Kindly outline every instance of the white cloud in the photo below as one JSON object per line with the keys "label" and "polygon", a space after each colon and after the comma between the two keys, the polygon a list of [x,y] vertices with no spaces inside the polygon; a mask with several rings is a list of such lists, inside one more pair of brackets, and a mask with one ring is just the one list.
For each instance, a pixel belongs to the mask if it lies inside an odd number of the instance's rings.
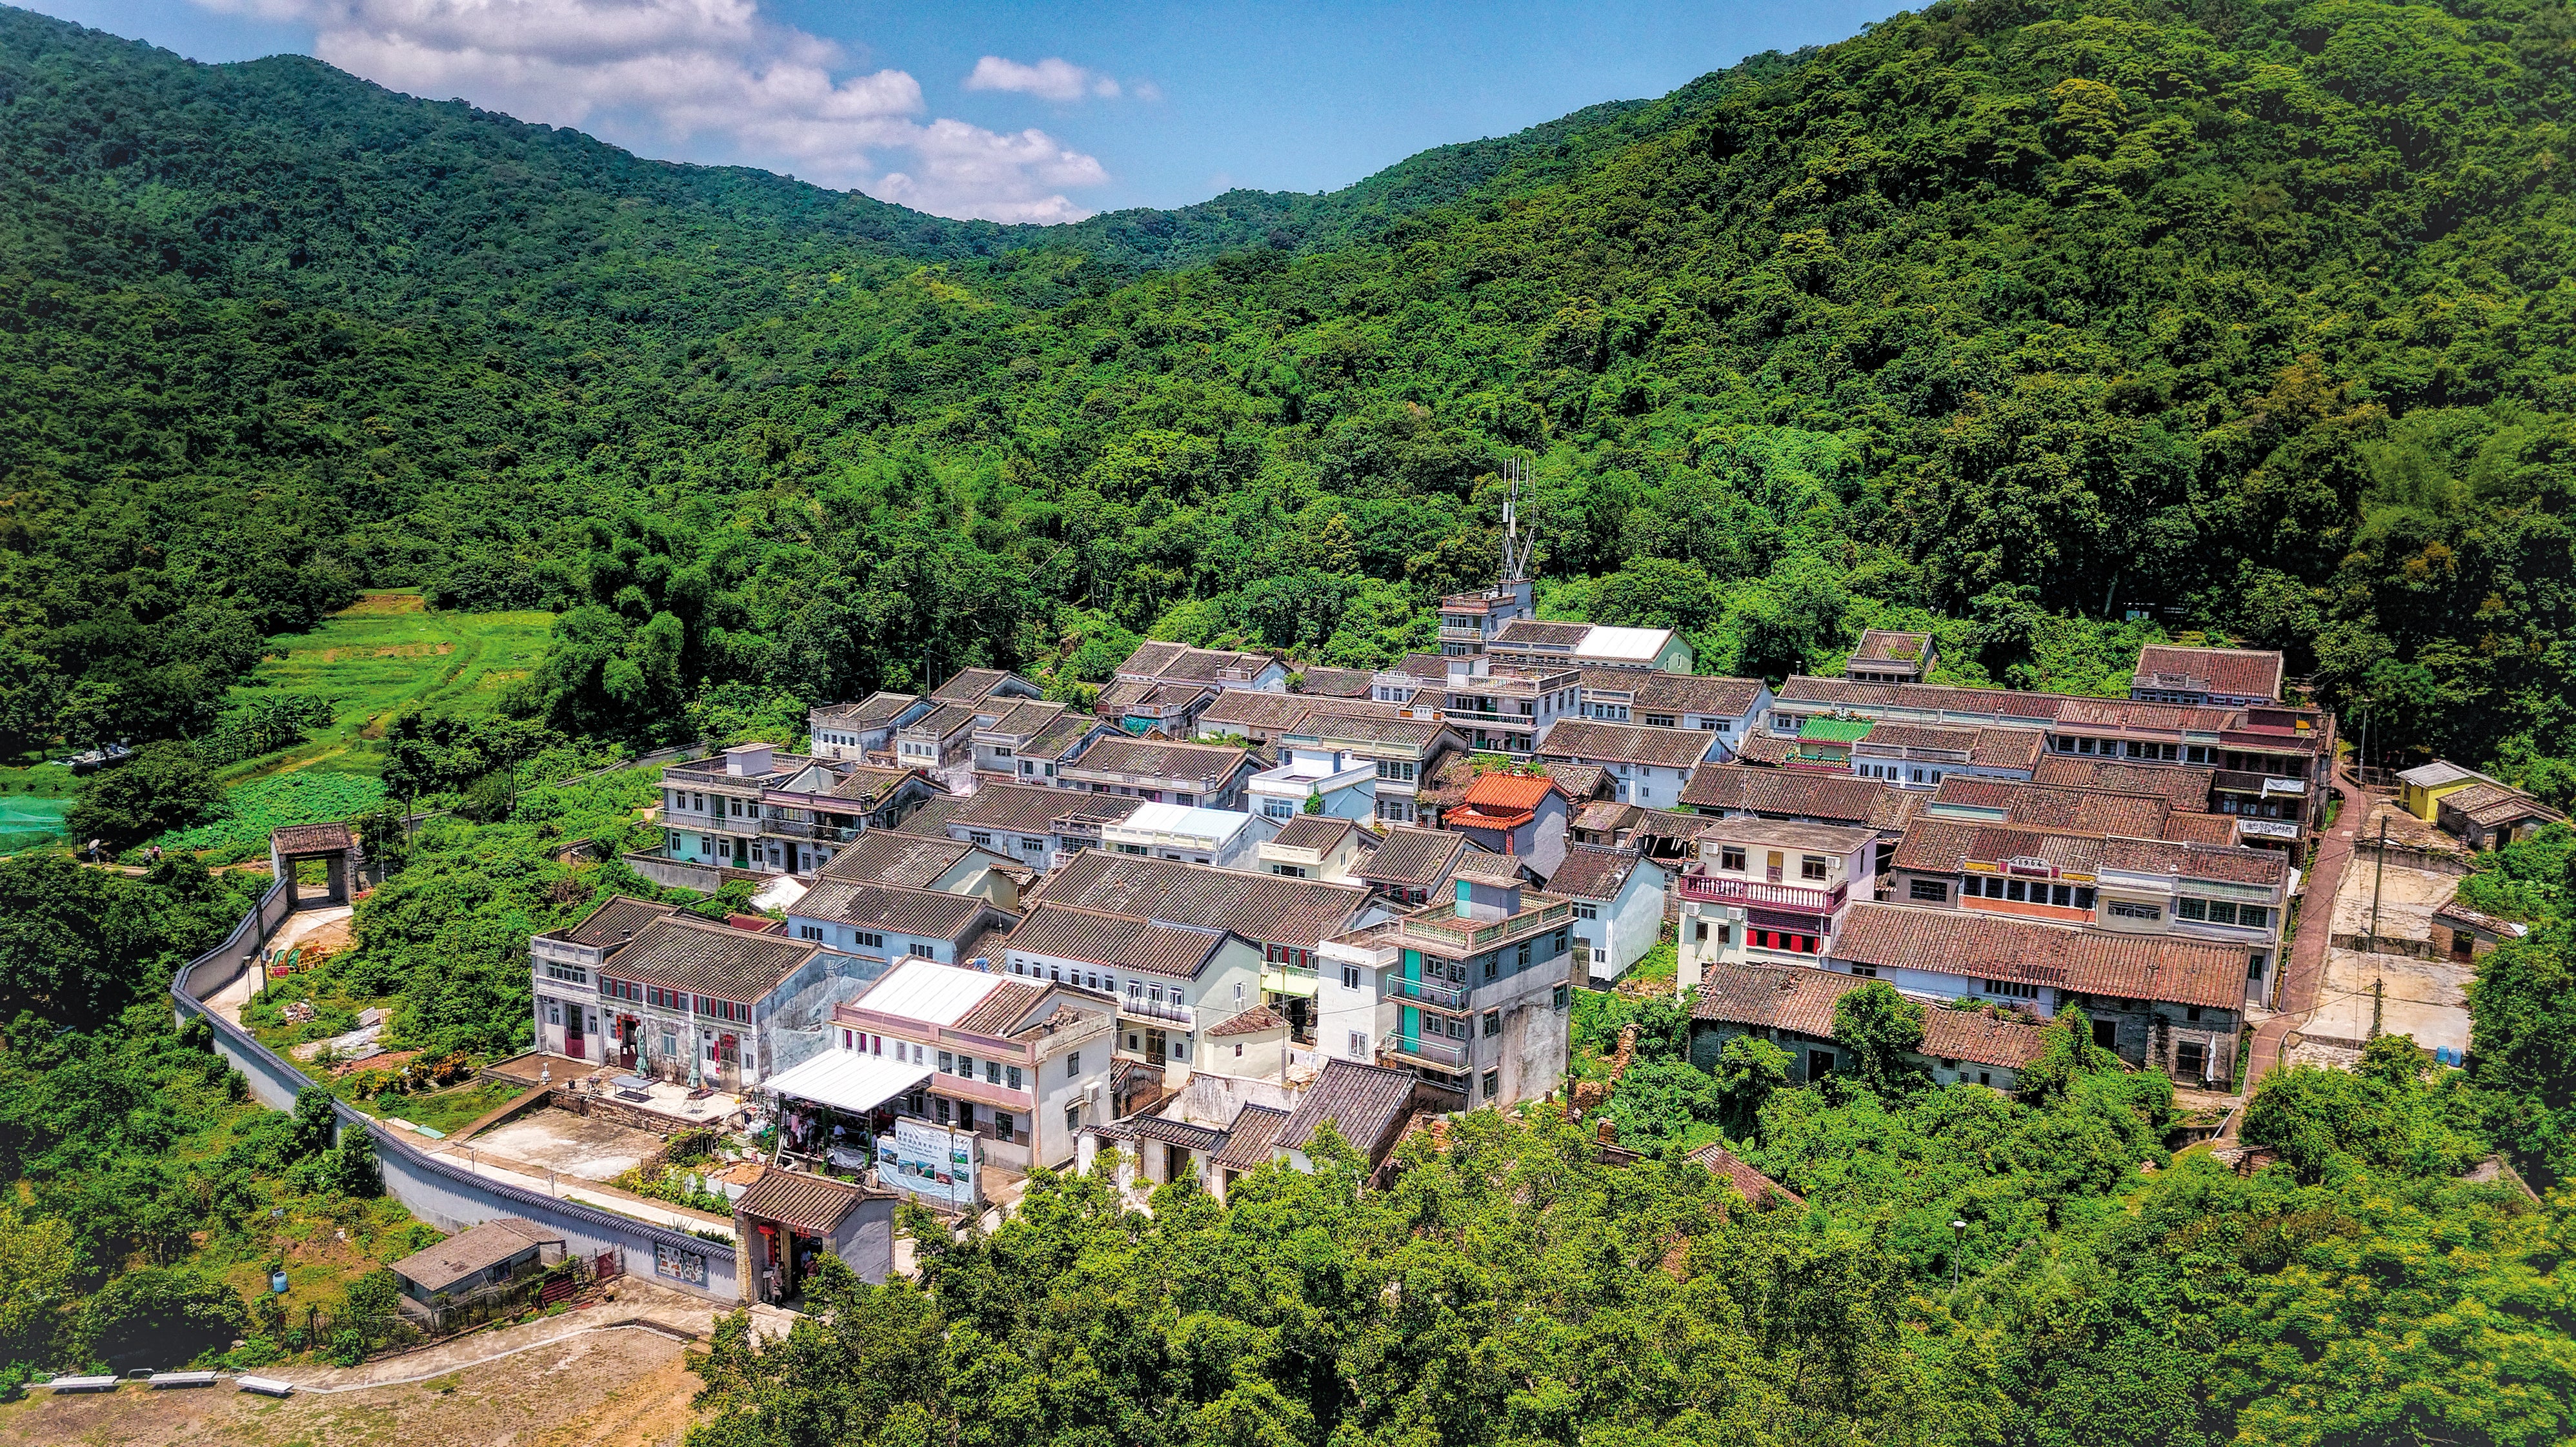
{"label": "white cloud", "polygon": [[[1099,162],[1035,130],[1001,134],[954,119],[918,120],[925,107],[919,83],[900,69],[856,73],[834,42],[764,18],[755,0],[196,0],[203,6],[313,24],[318,58],[391,88],[435,98],[454,96],[531,121],[578,127],[638,150],[670,150],[769,167],[946,215],[1010,221],[1067,221],[1089,214],[1062,191],[1107,181]],[[1057,60],[1019,69],[1051,77],[1049,65],[1074,73],[1078,84],[1113,83]]]}
{"label": "white cloud", "polygon": [[1031,66],[996,56],[982,56],[963,84],[964,89],[1019,92],[1058,102],[1076,101],[1088,95],[1114,99],[1122,89],[1115,79],[1051,56]]}

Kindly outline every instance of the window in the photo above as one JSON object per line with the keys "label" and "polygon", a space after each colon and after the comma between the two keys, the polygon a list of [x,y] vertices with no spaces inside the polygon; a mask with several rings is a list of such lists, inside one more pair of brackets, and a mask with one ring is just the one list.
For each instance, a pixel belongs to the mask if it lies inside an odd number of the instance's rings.
{"label": "window", "polygon": [[1001,1062],[988,1060],[984,1064],[985,1079],[988,1084],[999,1085],[1003,1084]]}
{"label": "window", "polygon": [[1948,885],[1943,880],[1914,879],[1909,884],[1909,898],[1914,901],[1938,903],[1945,903],[1948,899]]}
{"label": "window", "polygon": [[1531,962],[1531,944],[1525,941],[1517,947],[1515,963],[1515,968],[1527,968]]}
{"label": "window", "polygon": [[1072,1051],[1067,1053],[1065,1075],[1068,1080],[1075,1078],[1081,1073],[1081,1056],[1079,1051]]}
{"label": "window", "polygon": [[2242,926],[2256,928],[2268,928],[2270,924],[2270,911],[2268,907],[2253,905],[2241,905],[2237,907],[2237,923]]}
{"label": "window", "polygon": [[1348,1055],[1354,1058],[1365,1059],[1369,1056],[1369,1037],[1365,1031],[1350,1031],[1347,1036]]}
{"label": "window", "polygon": [[979,831],[970,831],[969,842],[975,846],[989,849],[994,841],[991,832]]}
{"label": "window", "polygon": [[2115,918],[2143,921],[2155,921],[2163,919],[2161,907],[2152,904],[2114,899],[2109,906],[2109,913]]}
{"label": "window", "polygon": [[1875,965],[1852,964],[1849,968],[1852,975],[1863,978],[1877,978],[1877,969]]}
{"label": "window", "polygon": [[859,948],[880,949],[884,948],[884,939],[881,934],[865,931],[853,931],[854,944]]}
{"label": "window", "polygon": [[937,1067],[940,1073],[953,1073],[954,1067],[954,1058],[951,1052],[945,1051],[938,1052]]}
{"label": "window", "polygon": [[1484,1012],[1482,1019],[1482,1034],[1487,1037],[1498,1036],[1501,1032],[1501,1014],[1497,1009]]}
{"label": "window", "polygon": [[1482,1079],[1483,1096],[1489,1102],[1499,1097],[1499,1069],[1490,1069],[1484,1072]]}
{"label": "window", "polygon": [[1376,775],[1379,779],[1400,782],[1414,782],[1417,778],[1418,765],[1413,762],[1390,760],[1377,760],[1376,765]]}
{"label": "window", "polygon": [[994,1132],[997,1139],[1006,1142],[1014,1141],[1016,1125],[1014,1118],[1011,1114],[997,1111],[994,1116]]}
{"label": "window", "polygon": [[1569,1002],[1569,985],[1561,983],[1555,986],[1552,997],[1552,1007],[1559,1009],[1565,1009]]}
{"label": "window", "polygon": [[559,1026],[563,1023],[562,1018],[562,1008],[559,1002],[548,1000],[546,1004],[546,1023],[555,1026]]}
{"label": "window", "polygon": [[1491,981],[1499,978],[1501,965],[1499,954],[1487,954],[1482,961],[1482,976],[1484,980]]}
{"label": "window", "polygon": [[1292,801],[1275,798],[1265,798],[1263,802],[1263,813],[1265,817],[1284,820],[1294,818],[1297,812],[1297,805]]}
{"label": "window", "polygon": [[1576,901],[1571,909],[1575,918],[1591,920],[1598,918],[1597,907],[1593,904],[1580,901]]}
{"label": "window", "polygon": [[577,967],[550,961],[546,965],[546,973],[549,978],[575,984],[588,984],[587,972]]}
{"label": "window", "polygon": [[1821,881],[1827,878],[1827,859],[1817,856],[1801,856],[1800,873],[1802,879],[1808,881]]}
{"label": "window", "polygon": [[951,1124],[951,1104],[946,1097],[932,1097],[933,1119],[940,1125],[945,1126]]}
{"label": "window", "polygon": [[1981,982],[1986,993],[2000,998],[2030,1000],[2037,998],[2038,990],[2035,985],[2017,981],[1988,979]]}
{"label": "window", "polygon": [[805,940],[819,942],[824,939],[824,930],[820,925],[800,924],[797,928],[798,937]]}
{"label": "window", "polygon": [[1017,1066],[1010,1066],[1005,1070],[1007,1088],[1017,1091],[1023,1088],[1023,1073],[1021,1068]]}
{"label": "window", "polygon": [[1360,967],[1345,964],[1341,969],[1341,982],[1343,988],[1351,990],[1362,989]]}
{"label": "window", "polygon": [[1694,936],[1695,942],[1704,943],[1709,939],[1709,925],[1707,921],[1702,920],[1695,923],[1694,928],[1695,932]]}
{"label": "window", "polygon": [[1747,851],[1741,846],[1723,846],[1720,852],[1720,868],[1732,872],[1744,872],[1747,866]]}

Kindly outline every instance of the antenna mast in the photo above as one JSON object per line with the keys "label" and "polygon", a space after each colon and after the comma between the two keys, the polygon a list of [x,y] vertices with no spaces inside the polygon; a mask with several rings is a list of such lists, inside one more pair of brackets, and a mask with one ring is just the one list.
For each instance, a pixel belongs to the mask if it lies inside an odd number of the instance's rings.
{"label": "antenna mast", "polygon": [[1499,585],[1505,591],[1526,577],[1536,538],[1535,529],[1526,544],[1520,540],[1517,528],[1517,497],[1523,483],[1529,479],[1526,460],[1515,454],[1506,459],[1503,474],[1512,484],[1503,511],[1504,534]]}

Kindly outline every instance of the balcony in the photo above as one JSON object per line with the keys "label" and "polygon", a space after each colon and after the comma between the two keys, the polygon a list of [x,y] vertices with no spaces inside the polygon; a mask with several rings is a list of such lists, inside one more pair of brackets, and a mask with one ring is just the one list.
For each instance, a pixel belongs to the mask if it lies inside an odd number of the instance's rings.
{"label": "balcony", "polygon": [[1121,1014],[1144,1019],[1172,1022],[1195,1026],[1195,1011],[1188,1004],[1177,1001],[1148,999],[1141,996],[1129,995],[1120,997],[1118,1009]]}
{"label": "balcony", "polygon": [[1465,1010],[1469,991],[1468,986],[1436,981],[1397,978],[1390,981],[1390,993],[1397,999],[1449,1010]]}
{"label": "balcony", "polygon": [[1328,772],[1310,763],[1293,763],[1252,775],[1249,785],[1250,792],[1258,796],[1291,798],[1301,801],[1316,793],[1328,794],[1376,780],[1375,761],[1363,761]]}
{"label": "balcony", "polygon": [[1471,1064],[1471,1041],[1428,1037],[1407,1037],[1399,1031],[1390,1033],[1382,1043],[1380,1054],[1422,1063],[1446,1070],[1465,1069]]}
{"label": "balcony", "polygon": [[1699,901],[1783,909],[1817,915],[1839,914],[1849,900],[1848,883],[1826,888],[1757,881],[1703,873],[1685,873],[1677,884],[1682,898]]}
{"label": "balcony", "polygon": [[2239,835],[2295,842],[2300,836],[2300,826],[2295,821],[2261,819],[2240,815],[2235,817]]}
{"label": "balcony", "polygon": [[1439,630],[1439,641],[1444,642],[1474,643],[1483,641],[1486,635],[1483,629],[1476,627],[1456,627],[1443,625]]}
{"label": "balcony", "polygon": [[1533,934],[1572,918],[1572,903],[1559,899],[1499,920],[1459,918],[1442,906],[1393,921],[1393,928],[1398,938],[1455,956],[1459,953],[1483,950]]}
{"label": "balcony", "polygon": [[772,836],[839,844],[857,840],[864,831],[861,827],[827,825],[811,821],[787,819],[766,819],[761,822],[761,833]]}

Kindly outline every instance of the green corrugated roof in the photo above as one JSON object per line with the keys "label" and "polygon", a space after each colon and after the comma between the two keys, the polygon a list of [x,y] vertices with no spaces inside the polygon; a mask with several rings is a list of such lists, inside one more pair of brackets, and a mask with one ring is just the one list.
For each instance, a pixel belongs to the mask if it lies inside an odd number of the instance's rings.
{"label": "green corrugated roof", "polygon": [[1824,717],[1810,717],[1803,722],[1799,736],[1801,741],[1819,741],[1843,743],[1855,742],[1867,735],[1874,725],[1873,721],[1862,719],[1840,719]]}

